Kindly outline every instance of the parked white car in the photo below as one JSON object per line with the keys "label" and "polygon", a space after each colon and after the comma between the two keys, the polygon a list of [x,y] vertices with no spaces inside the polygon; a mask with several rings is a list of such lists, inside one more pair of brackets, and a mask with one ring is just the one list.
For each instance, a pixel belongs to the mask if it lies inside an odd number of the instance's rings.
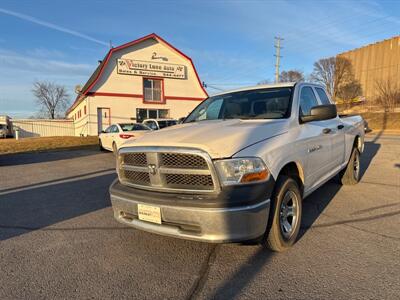
{"label": "parked white car", "polygon": [[108,150],[112,151],[116,153],[117,149],[125,142],[129,139],[134,138],[140,137],[147,133],[151,132],[151,129],[145,125],[137,123],[117,123],[119,124],[114,124],[110,126],[105,130],[99,134],[99,145],[101,150]]}
{"label": "parked white car", "polygon": [[147,126],[151,129],[154,130],[158,130],[178,124],[178,120],[172,119],[146,119],[141,123]]}
{"label": "parked white car", "polygon": [[323,87],[315,84],[300,82],[258,86],[215,95],[205,100],[193,110],[183,123],[125,143],[118,151],[117,168],[119,178],[112,183],[110,191],[115,218],[122,223],[143,230],[169,236],[207,242],[238,242],[252,240],[263,242],[274,251],[283,251],[292,246],[298,237],[302,216],[302,200],[337,174],[343,184],[354,185],[360,180],[360,156],[364,148],[364,122],[360,116],[340,117]]}

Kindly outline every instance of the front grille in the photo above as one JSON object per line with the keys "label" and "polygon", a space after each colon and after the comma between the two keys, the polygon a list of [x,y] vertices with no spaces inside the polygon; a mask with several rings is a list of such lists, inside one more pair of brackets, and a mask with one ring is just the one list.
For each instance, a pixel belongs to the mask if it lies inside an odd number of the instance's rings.
{"label": "front grille", "polygon": [[122,162],[128,165],[139,166],[147,166],[147,160],[146,153],[125,153],[127,154],[123,154],[121,158]]}
{"label": "front grille", "polygon": [[187,154],[167,153],[161,153],[161,165],[166,167],[179,168],[185,168],[202,169],[206,169],[208,168],[207,163],[203,157],[196,155]]}
{"label": "front grille", "polygon": [[165,177],[166,183],[168,187],[175,188],[182,188],[189,187],[197,189],[206,190],[212,190],[213,188],[213,181],[211,175],[202,175],[182,174],[166,174]]}
{"label": "front grille", "polygon": [[144,172],[132,171],[123,169],[120,173],[124,181],[126,181],[130,182],[134,184],[150,186],[150,176],[148,172]]}
{"label": "front grille", "polygon": [[122,184],[130,185],[135,187],[153,190],[179,191],[186,192],[211,192],[216,191],[217,186],[215,178],[216,178],[213,165],[208,155],[200,150],[186,149],[180,149],[156,147],[140,147],[136,148],[123,148],[120,150],[119,165],[119,176]]}

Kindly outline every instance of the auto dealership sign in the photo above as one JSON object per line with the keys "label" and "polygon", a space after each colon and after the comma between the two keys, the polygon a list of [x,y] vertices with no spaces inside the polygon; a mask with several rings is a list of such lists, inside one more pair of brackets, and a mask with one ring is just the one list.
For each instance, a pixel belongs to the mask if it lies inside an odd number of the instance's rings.
{"label": "auto dealership sign", "polygon": [[177,64],[162,63],[136,60],[128,59],[117,59],[117,73],[120,74],[136,75],[141,76],[153,76],[169,78],[180,79],[186,79],[186,66]]}

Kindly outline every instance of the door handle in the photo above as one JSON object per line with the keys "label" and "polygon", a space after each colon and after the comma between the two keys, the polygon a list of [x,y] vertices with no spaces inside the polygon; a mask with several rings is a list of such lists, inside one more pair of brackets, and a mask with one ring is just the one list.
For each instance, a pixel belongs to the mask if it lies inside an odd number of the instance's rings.
{"label": "door handle", "polygon": [[331,131],[331,129],[329,128],[324,128],[323,131],[324,134],[329,134]]}
{"label": "door handle", "polygon": [[338,130],[340,130],[344,128],[344,126],[345,125],[341,124],[337,126]]}

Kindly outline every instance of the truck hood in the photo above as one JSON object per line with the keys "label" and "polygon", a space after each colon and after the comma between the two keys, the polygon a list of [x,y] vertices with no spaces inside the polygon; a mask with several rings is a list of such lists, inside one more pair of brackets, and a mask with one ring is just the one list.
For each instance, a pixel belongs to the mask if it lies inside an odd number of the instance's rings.
{"label": "truck hood", "polygon": [[280,135],[288,131],[288,120],[243,120],[235,119],[233,120],[214,120],[180,124],[147,134],[134,140],[128,140],[120,148],[142,146],[160,146],[197,148],[206,151],[213,158],[221,158],[230,157],[239,151],[248,146],[275,136]]}

